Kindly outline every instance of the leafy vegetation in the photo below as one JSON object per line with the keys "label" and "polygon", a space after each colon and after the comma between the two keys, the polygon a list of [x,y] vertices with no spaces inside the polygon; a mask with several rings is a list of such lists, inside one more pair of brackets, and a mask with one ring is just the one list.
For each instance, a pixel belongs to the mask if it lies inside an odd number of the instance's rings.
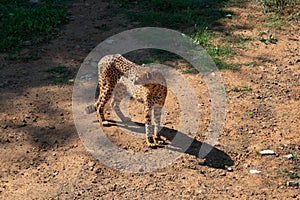
{"label": "leafy vegetation", "polygon": [[141,26],[159,26],[168,28],[183,29],[188,27],[192,27],[196,24],[199,26],[205,27],[209,26],[215,22],[215,21],[224,17],[228,14],[233,12],[224,10],[221,5],[226,1],[224,0],[218,0],[214,1],[206,0],[184,0],[186,1],[178,0],[115,0],[122,3],[122,7],[126,8],[126,12],[130,19],[141,22]]}
{"label": "leafy vegetation", "polygon": [[281,27],[286,25],[291,21],[300,19],[300,0],[258,0],[260,3],[264,12],[267,13],[266,18],[268,27]]}
{"label": "leafy vegetation", "polygon": [[70,69],[64,66],[57,66],[59,67],[48,69],[47,71],[50,75],[50,77],[52,80],[54,84],[58,85],[62,85],[70,82],[70,79],[73,75],[73,71]]}
{"label": "leafy vegetation", "polygon": [[27,0],[17,0],[13,1],[7,0],[0,0],[0,30],[1,28],[0,37],[0,51],[16,50],[25,45],[29,45],[50,39],[54,35],[59,31],[59,26],[67,21],[66,16],[66,9],[63,3],[63,0],[52,0],[54,1],[47,0],[41,1],[37,3],[31,3]]}
{"label": "leafy vegetation", "polygon": [[[180,0],[138,0],[140,1],[132,0],[114,0],[121,3],[123,10],[132,21],[139,22],[139,26],[154,26],[175,29],[179,30],[191,36],[196,43],[204,47],[208,53],[213,59],[218,67],[222,69],[232,68],[225,61],[227,57],[233,54],[233,51],[230,47],[221,45],[212,45],[212,34],[208,29],[219,20],[229,15],[231,16],[234,14],[230,11],[224,10],[223,5],[228,1],[224,0],[211,1],[209,0],[188,0],[184,1]],[[191,69],[189,69],[183,73],[191,73]]]}
{"label": "leafy vegetation", "polygon": [[217,66],[221,69],[225,69],[230,68],[235,66],[228,65],[225,61],[225,59],[229,56],[233,54],[233,50],[230,47],[221,45],[213,45],[211,42],[212,33],[209,33],[209,32],[206,27],[204,30],[197,30],[192,36],[196,43],[201,45],[208,53],[213,59]]}
{"label": "leafy vegetation", "polygon": [[291,159],[295,161],[298,161],[299,159],[297,154],[292,154],[292,155]]}
{"label": "leafy vegetation", "polygon": [[299,0],[259,0],[259,1],[261,4],[264,11],[265,12],[275,12],[283,14],[292,8],[298,3],[299,3]]}

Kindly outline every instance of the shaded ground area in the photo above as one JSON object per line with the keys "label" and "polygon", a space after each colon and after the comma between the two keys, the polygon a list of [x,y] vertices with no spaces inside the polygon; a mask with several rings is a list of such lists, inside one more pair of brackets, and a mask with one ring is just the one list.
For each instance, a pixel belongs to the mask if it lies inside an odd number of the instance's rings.
{"label": "shaded ground area", "polygon": [[[72,80],[84,59],[95,46],[108,37],[131,28],[142,26],[138,21],[131,22],[123,12],[117,12],[121,8],[121,4],[90,0],[82,1],[78,0],[70,3],[69,13],[75,19],[64,26],[58,37],[45,44],[23,48],[16,56],[4,53],[0,57],[0,120],[0,156],[1,160],[0,183],[0,199],[185,199],[299,199],[299,186],[287,186],[288,181],[300,182],[300,131],[300,31],[299,22],[295,21],[285,26],[268,26],[265,15],[257,4],[249,3],[224,6],[233,13],[219,19],[212,28],[215,35],[213,43],[227,43],[236,51],[235,55],[228,59],[230,63],[240,66],[235,70],[221,70],[227,96],[226,120],[223,132],[213,151],[204,158],[198,158],[197,153],[206,135],[211,115],[209,93],[201,75],[187,73],[183,75],[194,88],[198,99],[201,117],[199,130],[192,146],[178,159],[168,166],[155,172],[136,174],[124,173],[105,166],[90,155],[77,134],[72,115]],[[143,152],[150,151],[145,146],[144,139],[126,134],[116,126],[104,128],[109,138],[120,147],[132,152]],[[172,94],[168,96],[166,108],[167,116],[163,133],[166,138],[171,138],[177,127],[176,121],[180,114],[176,98]],[[175,67],[180,71],[187,67],[185,61],[172,59],[164,63]],[[133,103],[131,110],[135,115],[133,121],[141,122],[142,107]],[[56,85],[58,76],[63,73],[67,73],[65,82],[70,84]],[[275,155],[261,156],[258,152],[267,149],[275,150]],[[272,34],[278,41],[274,44],[260,38],[270,39]],[[258,174],[251,174],[250,170],[262,171]],[[133,60],[145,60],[132,55]],[[292,154],[290,159],[283,156]],[[147,53],[140,53],[147,58]],[[59,71],[51,70],[59,67]]]}

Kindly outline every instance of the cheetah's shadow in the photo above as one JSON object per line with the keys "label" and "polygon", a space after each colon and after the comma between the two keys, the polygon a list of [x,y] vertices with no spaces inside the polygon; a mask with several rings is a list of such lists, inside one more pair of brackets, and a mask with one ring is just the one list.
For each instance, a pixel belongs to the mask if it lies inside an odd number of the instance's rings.
{"label": "cheetah's shadow", "polygon": [[[197,157],[206,160],[200,164],[214,168],[225,169],[229,166],[233,166],[234,162],[230,157],[230,156],[223,151],[206,143],[204,143],[187,135],[187,134],[180,132],[174,129],[163,127],[160,131],[160,135],[166,138],[171,143],[168,145],[164,145],[163,147],[176,151],[187,154],[193,155]],[[127,123],[111,121],[110,126],[117,126],[121,128],[136,132],[136,133],[143,134],[145,133],[144,123],[133,122],[129,123],[130,125],[129,127]],[[189,146],[186,146],[185,141],[188,142]],[[177,141],[174,141],[175,136],[177,139]],[[178,142],[178,138],[181,140]]]}

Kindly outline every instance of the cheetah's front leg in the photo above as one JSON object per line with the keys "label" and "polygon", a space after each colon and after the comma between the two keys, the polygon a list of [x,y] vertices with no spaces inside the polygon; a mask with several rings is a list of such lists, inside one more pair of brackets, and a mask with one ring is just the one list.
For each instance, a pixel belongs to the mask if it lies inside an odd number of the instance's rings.
{"label": "cheetah's front leg", "polygon": [[100,94],[98,99],[96,103],[95,104],[97,117],[101,127],[102,124],[103,125],[108,125],[108,121],[105,120],[104,113],[104,107],[110,98],[112,94],[109,90],[104,90],[100,91]]}
{"label": "cheetah's front leg", "polygon": [[145,122],[146,136],[146,140],[148,147],[155,147],[156,145],[154,141],[153,134],[153,126],[151,124],[151,107],[150,105],[146,105],[145,108]]}
{"label": "cheetah's front leg", "polygon": [[126,90],[126,86],[124,84],[120,83],[118,83],[115,88],[114,94],[113,97],[112,102],[111,104],[113,109],[117,115],[121,120],[122,122],[126,122],[130,121],[130,118],[126,117],[122,112],[120,108],[120,104],[125,95]]}
{"label": "cheetah's front leg", "polygon": [[156,145],[160,145],[164,143],[164,141],[161,137],[159,133],[160,129],[160,125],[162,106],[160,105],[155,105],[153,106],[154,122],[154,135],[153,140],[154,138],[154,142]]}

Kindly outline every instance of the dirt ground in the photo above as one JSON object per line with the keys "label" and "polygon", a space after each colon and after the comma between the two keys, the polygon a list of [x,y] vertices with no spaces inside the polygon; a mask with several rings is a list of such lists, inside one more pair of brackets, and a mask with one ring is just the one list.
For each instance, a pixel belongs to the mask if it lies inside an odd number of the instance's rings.
{"label": "dirt ground", "polygon": [[[235,49],[236,53],[230,61],[237,63],[244,63],[238,70],[220,70],[225,87],[227,98],[226,119],[223,132],[212,152],[204,158],[199,158],[196,153],[205,137],[210,120],[210,103],[207,88],[200,75],[186,74],[184,76],[194,88],[199,100],[201,117],[199,131],[191,148],[173,163],[157,171],[144,173],[126,173],[107,167],[92,156],[84,146],[78,135],[74,124],[72,112],[72,84],[56,85],[47,70],[60,66],[68,67],[75,75],[84,59],[95,46],[108,37],[120,32],[133,28],[138,24],[130,22],[122,13],[113,13],[108,3],[94,0],[79,0],[71,3],[69,14],[74,19],[64,26],[59,36],[48,43],[24,48],[16,57],[4,53],[0,57],[1,80],[0,85],[1,96],[0,107],[0,156],[1,160],[0,183],[0,199],[300,199],[299,186],[287,186],[288,181],[300,182],[300,33],[300,27],[298,21],[280,28],[268,28],[262,20],[264,15],[256,5],[236,6],[225,8],[233,11],[234,15],[222,20],[215,29],[217,42],[228,29],[232,36],[226,37]],[[125,135],[116,127],[105,127],[110,139],[124,149],[136,152],[160,151],[160,149],[147,150],[143,139]],[[170,116],[165,121],[166,130],[171,133],[176,127],[174,120],[180,114],[176,105],[174,96],[169,95],[166,108]],[[267,37],[273,34],[278,40],[276,44],[259,42],[260,32],[268,29]],[[268,149],[273,150],[275,155],[260,155],[256,152]],[[109,30],[104,31],[96,28],[104,24],[109,24]],[[260,170],[258,174],[251,174],[249,170]],[[292,159],[285,158],[289,154],[295,155]],[[138,114],[134,120],[140,120]]]}

